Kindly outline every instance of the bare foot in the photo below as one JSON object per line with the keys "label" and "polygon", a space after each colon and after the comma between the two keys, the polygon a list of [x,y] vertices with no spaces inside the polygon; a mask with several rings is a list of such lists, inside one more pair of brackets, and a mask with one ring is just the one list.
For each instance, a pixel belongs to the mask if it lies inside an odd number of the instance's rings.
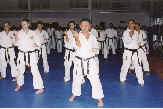
{"label": "bare foot", "polygon": [[20,90],[21,88],[22,87],[17,85],[15,89],[13,90],[16,92]]}
{"label": "bare foot", "polygon": [[144,83],[139,84],[142,86],[140,87],[144,87]]}
{"label": "bare foot", "polygon": [[66,83],[71,80],[64,80],[65,84]]}
{"label": "bare foot", "polygon": [[134,70],[133,70],[129,68],[128,71],[128,73],[134,73]]}
{"label": "bare foot", "polygon": [[131,69],[128,69],[128,73],[131,73]]}
{"label": "bare foot", "polygon": [[123,84],[126,82],[121,80],[120,79],[120,83]]}
{"label": "bare foot", "polygon": [[69,102],[73,102],[75,98],[76,97],[72,95],[69,99]]}
{"label": "bare foot", "polygon": [[16,79],[16,77],[13,77],[12,81],[14,82],[18,81]]}
{"label": "bare foot", "polygon": [[44,89],[39,89],[34,93],[38,95],[43,93],[44,91]]}
{"label": "bare foot", "polygon": [[102,99],[98,99],[98,103],[97,106],[99,107],[103,107],[104,105],[104,104]]}

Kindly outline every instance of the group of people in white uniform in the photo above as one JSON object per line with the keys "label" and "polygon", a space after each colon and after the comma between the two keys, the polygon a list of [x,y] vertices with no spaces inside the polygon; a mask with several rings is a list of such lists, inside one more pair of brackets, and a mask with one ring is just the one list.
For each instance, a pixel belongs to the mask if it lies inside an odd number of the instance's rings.
{"label": "group of people in white uniform", "polygon": [[60,26],[58,26],[55,28],[50,26],[50,27],[47,28],[47,32],[50,38],[49,44],[48,48],[49,46],[48,54],[50,54],[50,50],[52,49],[56,49],[57,51],[57,53],[62,53],[63,48],[64,36],[64,32]]}
{"label": "group of people in white uniform", "polygon": [[[50,49],[53,48],[53,49],[57,48],[57,52],[61,54],[62,50],[64,41],[65,56],[64,54],[64,65],[65,69],[64,82],[70,81],[70,74],[72,65],[74,66],[73,69],[72,95],[69,99],[70,102],[73,102],[77,96],[81,96],[81,85],[85,82],[85,78],[88,78],[91,84],[92,88],[92,98],[99,100],[97,104],[100,108],[104,105],[103,101],[104,95],[102,86],[100,81],[99,74],[99,61],[98,56],[100,52],[104,55],[104,59],[107,59],[109,54],[109,50],[112,49],[112,54],[115,55],[117,47],[118,39],[122,39],[124,44],[123,63],[121,68],[120,77],[120,83],[125,83],[127,74],[131,69],[135,71],[138,82],[141,86],[144,86],[143,71],[150,75],[150,71],[147,58],[148,46],[147,37],[146,33],[142,30],[140,30],[140,24],[135,24],[135,21],[133,19],[129,20],[128,27],[123,33],[122,38],[117,38],[119,37],[116,30],[113,27],[112,23],[109,24],[109,28],[105,30],[102,27],[97,30],[91,25],[89,19],[82,19],[80,22],[80,33],[75,28],[76,24],[73,20],[68,23],[69,28],[63,32],[59,26],[56,31],[54,28],[48,28],[46,32],[43,28],[43,23],[39,21],[37,24],[37,29],[33,31],[34,30],[29,29],[29,22],[26,18],[20,21],[21,27],[21,31],[10,31],[10,25],[8,22],[4,22],[3,25],[4,30],[0,34],[0,70],[1,74],[0,79],[6,78],[6,74],[7,64],[9,64],[11,68],[11,73],[13,81],[17,82],[17,87],[13,90],[19,91],[24,84],[24,74],[26,71],[26,67],[30,68],[30,71],[33,77],[33,86],[36,90],[35,94],[40,94],[44,92],[44,86],[42,78],[38,68],[38,62],[41,57],[43,61],[44,74],[49,72],[49,65],[47,59],[47,54],[50,54]],[[18,49],[18,57],[15,56],[15,47],[19,48]],[[55,33],[55,38],[53,37]]]}

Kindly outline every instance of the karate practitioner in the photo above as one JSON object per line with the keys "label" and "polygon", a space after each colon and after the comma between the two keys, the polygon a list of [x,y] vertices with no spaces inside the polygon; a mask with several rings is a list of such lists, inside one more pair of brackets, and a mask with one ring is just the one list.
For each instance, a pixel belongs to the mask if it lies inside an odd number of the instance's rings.
{"label": "karate practitioner", "polygon": [[0,79],[6,78],[6,74],[7,64],[9,64],[11,68],[11,73],[13,80],[11,81],[16,81],[16,73],[17,73],[16,69],[16,65],[14,60],[15,58],[15,54],[14,47],[15,41],[14,32],[12,31],[10,31],[10,26],[8,22],[4,22],[3,25],[4,30],[0,33],[0,69],[1,75]]}
{"label": "karate practitioner", "polygon": [[55,48],[56,45],[55,38],[54,34],[55,36],[55,30],[52,26],[52,24],[48,24],[48,27],[47,32],[49,36],[49,40],[47,49],[47,53],[49,56],[51,49],[55,49],[56,47]]}
{"label": "karate practitioner", "polygon": [[122,39],[123,33],[123,28],[121,27],[120,26],[117,32],[117,40],[118,44],[117,44],[119,49],[122,49],[123,47],[123,43]]}
{"label": "karate practitioner", "polygon": [[139,40],[141,43],[141,47],[140,48],[142,49],[139,49],[141,53],[140,52],[140,56],[143,67],[144,72],[148,75],[150,74],[149,70],[150,72],[148,60],[147,58],[148,48],[146,47],[148,44],[147,40],[147,36],[145,32],[146,31],[141,30],[140,28],[140,24],[137,23],[135,26],[135,28],[139,35]]}
{"label": "karate practitioner", "polygon": [[[150,75],[149,62],[148,64],[147,53],[148,49],[146,45],[148,45],[148,44],[147,40],[146,42],[147,38],[145,31],[141,30],[140,28],[140,24],[136,23],[135,26],[135,28],[139,35],[138,39],[141,43],[141,46],[139,48],[140,56],[139,54],[140,57],[138,58],[141,58],[141,62],[139,62],[143,65],[143,69],[146,74],[146,75]],[[130,66],[130,68],[128,72],[131,72],[132,73],[134,69],[134,67],[133,62]]]}
{"label": "karate practitioner", "polygon": [[75,41],[74,37],[72,33],[73,32],[75,31],[75,26],[76,26],[74,21],[70,21],[68,24],[69,26],[69,30],[65,32],[64,42],[65,44],[65,54],[64,59],[65,73],[64,82],[68,82],[70,79],[70,69],[72,65],[74,60],[74,56],[75,48],[74,47]]}
{"label": "karate practitioner", "polygon": [[97,31],[94,27],[93,29],[93,25],[91,24],[90,32],[96,37],[97,40],[99,36]]}
{"label": "karate practitioner", "polygon": [[99,32],[99,36],[97,41],[98,41],[100,49],[103,55],[104,53],[104,49],[106,46],[106,33],[103,27],[100,27],[100,30],[97,32]]}
{"label": "karate practitioner", "polygon": [[62,53],[62,49],[63,45],[62,47],[63,43],[63,34],[64,34],[62,30],[61,31],[61,27],[57,27],[56,32],[55,30],[55,35],[56,41],[57,51],[58,53]]}
{"label": "karate practitioner", "polygon": [[106,60],[108,58],[109,50],[112,49],[112,54],[115,55],[116,53],[115,42],[115,38],[117,38],[117,31],[113,28],[113,24],[111,22],[109,25],[109,28],[105,30],[105,31],[107,35],[106,42],[107,46],[105,50],[104,51],[104,56]]}
{"label": "karate practitioner", "polygon": [[124,31],[123,36],[122,38],[124,43],[124,46],[125,50],[124,48],[123,59],[123,64],[121,68],[120,77],[120,82],[123,83],[127,80],[126,79],[127,73],[131,63],[133,63],[135,70],[136,75],[138,82],[141,86],[144,86],[143,74],[141,65],[140,60],[141,62],[141,58],[139,58],[140,54],[139,50],[138,50],[141,45],[141,43],[138,38],[139,37],[138,32],[134,30],[135,24],[133,19],[129,20],[129,21],[127,30]]}
{"label": "karate practitioner", "polygon": [[99,48],[97,40],[95,36],[89,32],[90,24],[89,20],[87,19],[83,19],[80,21],[80,25],[81,31],[79,34],[77,32],[73,32],[73,34],[75,38],[76,46],[75,58],[74,69],[77,70],[73,72],[73,76],[72,91],[72,95],[69,99],[70,102],[74,101],[75,97],[77,96],[81,96],[81,86],[84,82],[84,77],[87,77],[89,80],[91,84],[92,88],[92,98],[99,100],[97,105],[100,107],[104,105],[103,100],[102,100],[104,96],[102,86],[99,77],[99,67],[98,58]]}
{"label": "karate practitioner", "polygon": [[56,29],[54,28],[54,24],[52,24],[51,32],[52,34],[52,40],[51,38],[52,42],[52,47],[55,51],[56,47],[56,40],[55,35]]}
{"label": "karate practitioner", "polygon": [[44,72],[47,73],[49,72],[49,67],[47,59],[47,53],[48,41],[49,37],[46,31],[42,29],[43,27],[42,21],[41,23],[40,20],[37,24],[37,29],[35,30],[36,34],[36,35],[38,38],[41,44],[40,49],[40,53],[43,60],[43,64]]}
{"label": "karate practitioner", "polygon": [[17,40],[16,44],[18,47],[19,51],[17,63],[18,74],[17,77],[17,85],[15,89],[15,91],[19,91],[24,84],[24,80],[25,66],[28,65],[31,69],[32,74],[33,78],[33,83],[34,89],[38,90],[34,93],[36,94],[40,94],[44,92],[44,87],[42,78],[39,72],[37,64],[38,60],[38,59],[36,55],[36,48],[37,48],[41,45],[38,39],[36,38],[38,38],[35,33],[35,32],[29,29],[29,21],[27,19],[23,19],[21,22],[21,26],[22,28],[19,32],[15,32],[16,36],[16,40]]}

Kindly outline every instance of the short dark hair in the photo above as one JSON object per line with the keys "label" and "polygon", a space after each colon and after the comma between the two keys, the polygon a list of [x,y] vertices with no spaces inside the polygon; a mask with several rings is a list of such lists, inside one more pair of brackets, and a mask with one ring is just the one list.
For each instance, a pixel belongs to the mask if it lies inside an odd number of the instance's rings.
{"label": "short dark hair", "polygon": [[68,25],[72,23],[75,25],[76,25],[75,21],[70,21],[69,20]]}
{"label": "short dark hair", "polygon": [[128,22],[132,21],[135,22],[135,20],[133,19],[129,19]]}
{"label": "short dark hair", "polygon": [[42,25],[44,23],[42,21],[38,21],[37,24],[37,25],[40,24]]}
{"label": "short dark hair", "polygon": [[135,25],[141,26],[141,24],[139,23],[135,23]]}
{"label": "short dark hair", "polygon": [[10,25],[9,21],[3,21],[3,25],[2,23],[3,26],[6,24]]}
{"label": "short dark hair", "polygon": [[27,18],[23,18],[21,21],[21,22],[25,21],[29,23],[29,20]]}
{"label": "short dark hair", "polygon": [[113,23],[109,23],[109,25],[112,29],[114,27]]}
{"label": "short dark hair", "polygon": [[85,21],[89,23],[90,23],[90,20],[88,18],[84,18],[80,20],[80,24]]}

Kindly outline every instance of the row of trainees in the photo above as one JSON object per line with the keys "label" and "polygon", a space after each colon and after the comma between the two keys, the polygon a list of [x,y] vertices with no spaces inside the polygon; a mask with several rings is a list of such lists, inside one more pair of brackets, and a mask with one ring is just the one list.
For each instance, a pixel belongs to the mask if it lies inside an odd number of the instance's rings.
{"label": "row of trainees", "polygon": [[[105,26],[98,24],[100,25],[95,27],[94,29],[92,25],[90,31],[97,37],[100,47],[102,50],[102,54],[104,54],[104,58],[106,59],[108,58],[108,54],[110,54],[110,49],[112,50],[112,54],[116,54],[116,50],[118,49],[122,49],[123,48],[123,44],[122,37],[121,39],[124,29],[125,28],[121,27],[114,29],[115,28],[111,22],[108,26],[109,27],[105,29]],[[64,31],[69,28],[65,27],[61,27],[58,23],[55,23],[51,24],[44,24],[45,27],[42,28],[46,28],[46,30],[49,36],[49,41],[47,53],[50,54],[50,50],[53,49],[57,49],[58,54],[59,53],[62,53],[63,49],[64,41],[63,42],[64,34],[63,30]],[[81,30],[76,28],[74,29],[79,32]],[[34,28],[37,26],[32,26],[34,30]]]}
{"label": "row of trainees", "polygon": [[[113,25],[114,24],[110,23],[108,28],[104,30],[104,29],[101,25],[101,27],[97,29],[93,28],[93,26],[91,26],[90,31],[91,33],[95,35],[98,41],[100,46],[102,47],[100,47],[102,50],[103,55],[104,53],[104,58],[107,59],[109,52],[110,49],[112,49],[112,54],[116,54],[116,49],[121,48],[123,48],[123,43],[121,37],[122,37],[123,29],[118,29],[118,33],[113,27]],[[57,47],[57,52],[60,53],[62,52],[63,46],[63,39],[64,35],[62,30],[60,28],[59,30],[54,28],[48,28],[47,31],[50,37],[50,41],[49,48],[52,49],[56,49]],[[79,30],[75,28],[75,29],[78,33],[80,30]],[[50,54],[50,51],[47,53]]]}
{"label": "row of trainees", "polygon": [[[155,37],[156,35],[157,39],[161,39],[160,35],[161,36],[163,36],[163,34],[161,30],[163,29],[163,25],[157,25],[147,26],[143,25],[142,24],[141,29],[144,30],[149,37],[148,36],[149,40],[150,41],[154,41],[156,39]],[[46,24],[46,23],[44,24],[45,30],[47,30],[53,28],[52,30],[56,29],[59,25],[59,23],[57,22],[55,22],[51,24]],[[117,31],[118,35],[120,32],[120,34],[128,27],[124,24],[122,25],[121,23],[120,26],[115,27],[114,25],[113,28]],[[105,31],[109,26],[104,26],[107,24],[103,22],[98,23],[100,24],[94,26],[95,29],[98,30],[102,27]],[[80,29],[78,24],[76,24],[76,28],[78,32]],[[62,28],[63,32],[66,28],[66,26],[63,26]],[[34,30],[36,26],[33,26],[33,28]]]}
{"label": "row of trainees", "polygon": [[[149,37],[148,37],[150,42],[154,41],[155,40],[161,38],[158,36],[163,36],[162,32],[161,31],[163,26],[161,25],[160,27],[159,25],[147,26],[142,25],[141,28],[147,33]],[[65,25],[63,25],[61,26],[58,22],[54,22],[52,23],[43,23],[43,29],[47,31],[48,31],[49,35],[52,37],[54,36],[55,38],[55,31],[58,30],[64,31],[69,27]],[[127,28],[125,24],[122,25],[121,23],[121,26],[115,27],[114,25],[114,28],[117,32],[119,37],[119,33],[121,37],[122,35],[122,34],[125,29],[126,28]],[[104,30],[108,29],[108,25],[107,28],[105,25],[107,24],[103,22],[98,23],[100,24],[94,26],[94,27],[96,30],[100,30],[102,27]],[[11,28],[11,30],[20,30],[21,28],[21,26],[16,25],[12,25]],[[30,29],[35,30],[37,27],[37,23],[31,23],[30,28]],[[80,29],[79,24],[76,24],[76,29],[79,33]],[[4,28],[0,26],[0,31],[4,30],[2,29]]]}
{"label": "row of trainees", "polygon": [[[65,26],[65,28],[63,25],[63,27],[58,24],[59,23],[48,24],[44,23],[46,24],[42,24],[45,25],[42,27],[46,29],[43,29],[47,31],[50,38],[50,42],[51,44],[49,46],[50,49],[56,49],[57,47],[57,50],[59,53],[63,51],[62,50],[60,44],[56,45],[58,44],[55,44],[59,41],[57,40],[61,40],[63,43],[63,31],[64,31],[69,28]],[[105,30],[109,29],[110,27],[109,25],[109,28],[104,29],[105,27],[99,24],[99,26],[96,26],[94,29],[93,26],[91,31],[99,38],[101,36],[100,33],[98,35],[98,30],[102,29]],[[114,38],[116,38],[118,37],[116,36],[121,37],[124,29],[120,27],[116,29],[114,29],[115,27],[114,28],[112,27],[115,31],[117,31],[118,35],[117,36],[115,32],[115,34]],[[18,27],[14,25],[11,30],[20,30],[20,27]],[[31,28],[34,30],[35,30],[36,26],[36,24],[32,24]],[[79,32],[80,30],[78,26],[76,26],[75,30]],[[120,48],[122,48],[122,43],[120,43]],[[48,54],[50,54],[50,51],[48,51]],[[115,45],[117,48],[116,42]],[[119,38],[117,39],[119,42]],[[111,25],[113,24],[108,24]],[[99,39],[100,40],[103,38]],[[58,42],[60,43],[60,41]],[[114,49],[113,51],[115,51]],[[108,34],[109,36],[109,33]]]}
{"label": "row of trainees", "polygon": [[[5,78],[6,76],[6,72],[7,64],[9,64],[11,68],[11,74],[13,78],[13,79],[17,84],[16,89],[15,87],[14,91],[19,91],[24,84],[24,74],[26,70],[26,66],[30,68],[30,71],[33,77],[33,86],[36,90],[35,94],[40,94],[44,92],[44,84],[37,65],[39,58],[37,58],[41,55],[43,59],[43,63],[44,69],[45,72],[49,72],[49,68],[47,60],[47,54],[46,52],[48,48],[47,45],[49,44],[48,39],[48,35],[46,31],[42,30],[42,24],[40,23],[39,22],[37,30],[33,31],[29,28],[29,22],[26,18],[21,21],[21,30],[19,31],[10,31],[10,26],[8,22],[3,23],[4,29],[5,30],[0,33],[0,61],[1,61],[0,65],[1,79]],[[74,40],[73,44],[69,44],[75,49],[74,55],[75,57],[73,61],[74,65],[73,73],[72,94],[72,95],[69,100],[71,103],[75,98],[76,96],[80,96],[81,94],[81,86],[85,81],[84,82],[84,77],[86,77],[90,80],[92,88],[92,96],[93,98],[98,100],[97,106],[102,106],[104,105],[103,100],[102,100],[104,96],[102,86],[99,77],[99,63],[97,55],[98,55],[99,49],[98,43],[96,37],[92,34],[89,32],[90,28],[90,24],[89,20],[85,19],[84,19],[80,21],[80,26],[81,30],[79,33],[74,31],[72,32],[74,39],[70,38],[71,39],[67,38],[66,31],[65,34],[65,42],[67,41]],[[14,47],[15,45],[18,49],[18,56],[15,61],[15,54]],[[70,57],[66,55],[68,51],[66,51],[65,56],[65,61]],[[65,73],[66,71],[66,62],[64,63],[65,67]]]}
{"label": "row of trainees", "polygon": [[[112,50],[112,54],[116,54],[116,50],[118,49],[122,49],[123,48],[123,44],[122,37],[124,29],[122,28],[114,29],[114,27],[112,23],[111,22],[105,30],[103,26],[98,26],[98,28],[94,28],[91,24],[90,32],[95,35],[99,43],[99,45],[102,51],[102,54],[104,54],[104,59],[107,59],[109,54],[110,54],[110,49]],[[52,28],[48,28],[47,31],[50,37],[51,37],[50,40],[49,48],[52,49],[56,49],[57,47],[57,52],[60,53],[62,52],[63,46],[62,47],[63,43],[63,30],[58,31],[58,29]],[[147,39],[147,35],[145,33],[144,38],[145,39]],[[75,31],[79,32],[81,30],[79,30],[75,28]],[[147,53],[149,50],[149,46],[147,45],[148,51],[147,49]],[[50,52],[49,50],[48,55]]]}

